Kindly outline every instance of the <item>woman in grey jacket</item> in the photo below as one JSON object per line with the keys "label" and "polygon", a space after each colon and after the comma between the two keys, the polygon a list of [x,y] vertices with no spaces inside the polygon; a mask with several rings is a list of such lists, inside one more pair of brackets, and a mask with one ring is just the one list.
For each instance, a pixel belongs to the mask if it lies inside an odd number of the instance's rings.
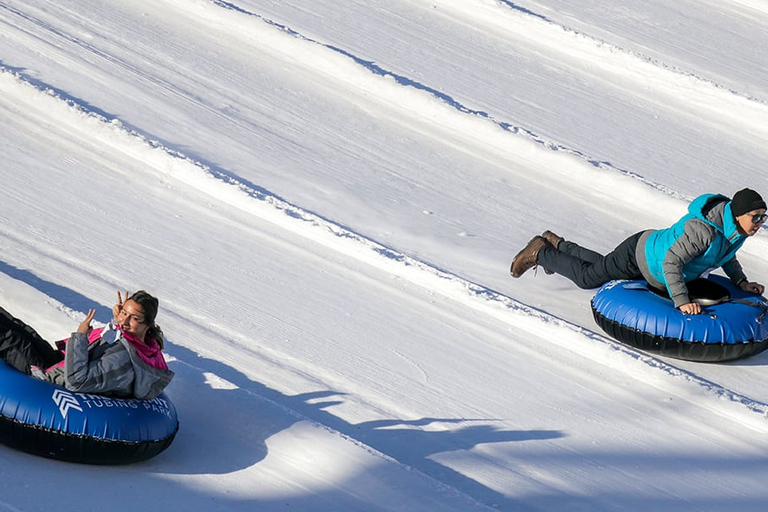
{"label": "woman in grey jacket", "polygon": [[0,356],[16,369],[39,378],[62,385],[72,391],[144,399],[150,399],[159,395],[173,377],[173,372],[169,370],[162,354],[163,334],[155,322],[158,309],[158,300],[142,290],[124,299],[118,291],[118,302],[113,308],[114,319],[105,329],[92,329],[91,324],[96,312],[90,309],[85,319],[65,343],[59,343],[59,351],[54,348],[27,325],[0,309]]}

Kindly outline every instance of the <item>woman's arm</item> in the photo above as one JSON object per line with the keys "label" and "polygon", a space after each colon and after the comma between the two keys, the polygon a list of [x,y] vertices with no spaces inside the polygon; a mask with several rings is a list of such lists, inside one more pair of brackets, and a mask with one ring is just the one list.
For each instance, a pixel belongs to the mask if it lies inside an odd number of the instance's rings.
{"label": "woman's arm", "polygon": [[66,388],[74,392],[107,393],[119,390],[129,389],[133,380],[133,371],[129,355],[121,344],[115,344],[103,350],[98,358],[90,361],[88,334],[91,328],[90,324],[95,314],[95,310],[89,310],[88,315],[68,341],[65,356],[64,375]]}

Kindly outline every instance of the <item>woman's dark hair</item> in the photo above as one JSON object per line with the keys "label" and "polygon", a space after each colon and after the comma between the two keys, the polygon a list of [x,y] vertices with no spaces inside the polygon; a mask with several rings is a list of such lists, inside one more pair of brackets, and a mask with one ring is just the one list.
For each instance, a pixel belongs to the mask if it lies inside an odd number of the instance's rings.
{"label": "woman's dark hair", "polygon": [[159,306],[159,300],[142,289],[130,295],[129,299],[134,301],[142,307],[144,318],[144,323],[148,325],[147,336],[155,339],[162,350],[164,347],[164,337],[161,329],[155,322]]}

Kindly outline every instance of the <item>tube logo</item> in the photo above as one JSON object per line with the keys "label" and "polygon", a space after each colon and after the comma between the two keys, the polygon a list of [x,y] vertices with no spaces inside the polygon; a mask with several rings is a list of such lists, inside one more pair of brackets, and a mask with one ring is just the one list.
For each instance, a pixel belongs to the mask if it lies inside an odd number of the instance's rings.
{"label": "tube logo", "polygon": [[70,393],[60,389],[56,389],[53,393],[52,398],[55,404],[57,405],[62,417],[66,419],[68,412],[72,409],[83,412],[76,397]]}

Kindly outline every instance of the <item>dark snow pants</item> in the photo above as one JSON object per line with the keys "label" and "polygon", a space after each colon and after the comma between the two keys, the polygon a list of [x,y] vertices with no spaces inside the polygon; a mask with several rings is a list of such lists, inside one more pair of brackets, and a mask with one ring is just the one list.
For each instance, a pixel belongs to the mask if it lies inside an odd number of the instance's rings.
{"label": "dark snow pants", "polygon": [[9,365],[26,374],[31,374],[30,366],[37,366],[41,368],[48,368],[62,360],[61,352],[52,347],[46,340],[42,339],[35,330],[0,307],[0,358],[4,359]]}
{"label": "dark snow pants", "polygon": [[565,240],[560,243],[557,249],[546,247],[539,252],[537,263],[545,269],[552,271],[569,279],[581,288],[586,289],[596,288],[612,280],[619,279],[627,279],[631,280],[644,279],[638,265],[636,255],[637,244],[642,232],[629,237],[608,254],[604,256],[596,252]]}

